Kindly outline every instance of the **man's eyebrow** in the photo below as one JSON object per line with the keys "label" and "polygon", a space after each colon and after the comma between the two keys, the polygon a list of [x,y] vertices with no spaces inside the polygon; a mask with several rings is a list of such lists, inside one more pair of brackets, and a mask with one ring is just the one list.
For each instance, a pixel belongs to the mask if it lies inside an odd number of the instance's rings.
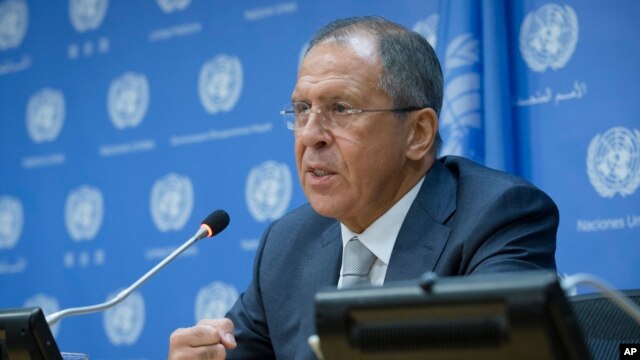
{"label": "man's eyebrow", "polygon": [[[320,99],[323,102],[341,100],[339,101],[344,101],[352,99],[352,97],[347,95],[348,94],[334,94],[328,97],[321,96]],[[305,102],[310,103],[310,101],[307,101],[305,97],[298,97],[294,94],[291,98],[291,102]]]}

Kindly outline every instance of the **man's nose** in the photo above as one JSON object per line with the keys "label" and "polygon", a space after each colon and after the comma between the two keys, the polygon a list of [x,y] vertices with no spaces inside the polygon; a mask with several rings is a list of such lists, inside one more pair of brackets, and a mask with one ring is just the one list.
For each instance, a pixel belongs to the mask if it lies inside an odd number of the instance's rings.
{"label": "man's nose", "polygon": [[297,131],[298,140],[308,147],[312,147],[316,148],[326,146],[331,140],[331,134],[326,128],[323,123],[325,119],[323,113],[318,109],[314,109],[309,114],[308,120],[305,126]]}

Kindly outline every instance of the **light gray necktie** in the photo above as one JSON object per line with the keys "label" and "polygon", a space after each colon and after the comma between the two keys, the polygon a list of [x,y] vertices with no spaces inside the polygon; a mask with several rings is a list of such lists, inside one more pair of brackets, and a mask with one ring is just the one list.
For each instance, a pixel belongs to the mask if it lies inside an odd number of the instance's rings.
{"label": "light gray necktie", "polygon": [[342,280],[342,288],[346,288],[365,285],[371,285],[371,282],[369,278],[369,272],[377,257],[356,237],[354,237],[348,241],[345,247],[343,256],[344,260]]}

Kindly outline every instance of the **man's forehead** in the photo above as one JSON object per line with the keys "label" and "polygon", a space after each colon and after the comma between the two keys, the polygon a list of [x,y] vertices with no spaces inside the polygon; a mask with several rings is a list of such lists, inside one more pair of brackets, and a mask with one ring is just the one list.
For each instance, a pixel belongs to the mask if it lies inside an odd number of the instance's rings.
{"label": "man's forehead", "polygon": [[378,59],[378,39],[373,35],[363,31],[360,31],[327,38],[318,43],[311,49],[307,55],[317,49],[322,48],[326,49],[326,45],[348,48],[354,52],[365,61],[372,63],[376,63]]}
{"label": "man's forehead", "polygon": [[[313,48],[307,53],[299,69],[296,84],[292,96],[294,98],[310,96],[307,92],[312,89],[316,91],[332,88],[331,93],[338,91],[333,88],[342,89],[341,93],[365,88],[370,90],[377,86],[378,74],[382,70],[377,52],[376,38],[370,34],[350,34],[337,37],[329,38],[315,44]],[[345,89],[345,82],[350,84]]]}

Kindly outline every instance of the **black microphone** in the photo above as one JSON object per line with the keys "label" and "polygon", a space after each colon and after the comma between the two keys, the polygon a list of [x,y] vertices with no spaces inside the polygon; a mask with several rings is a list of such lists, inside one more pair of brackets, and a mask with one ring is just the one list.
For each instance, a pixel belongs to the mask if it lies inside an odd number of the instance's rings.
{"label": "black microphone", "polygon": [[216,210],[210,214],[203,220],[199,229],[195,236],[198,237],[198,240],[207,237],[211,237],[218,234],[225,229],[228,225],[230,221],[229,215],[226,211],[222,210]]}
{"label": "black microphone", "polygon": [[188,240],[130,286],[126,289],[117,294],[114,298],[106,302],[90,306],[71,308],[56,312],[46,317],[47,322],[51,327],[64,317],[91,313],[101,311],[109,308],[119,303],[127,297],[141,285],[152,276],[196,242],[206,237],[211,237],[223,231],[228,225],[230,221],[229,215],[223,210],[216,210],[207,216],[202,222],[196,234]]}

